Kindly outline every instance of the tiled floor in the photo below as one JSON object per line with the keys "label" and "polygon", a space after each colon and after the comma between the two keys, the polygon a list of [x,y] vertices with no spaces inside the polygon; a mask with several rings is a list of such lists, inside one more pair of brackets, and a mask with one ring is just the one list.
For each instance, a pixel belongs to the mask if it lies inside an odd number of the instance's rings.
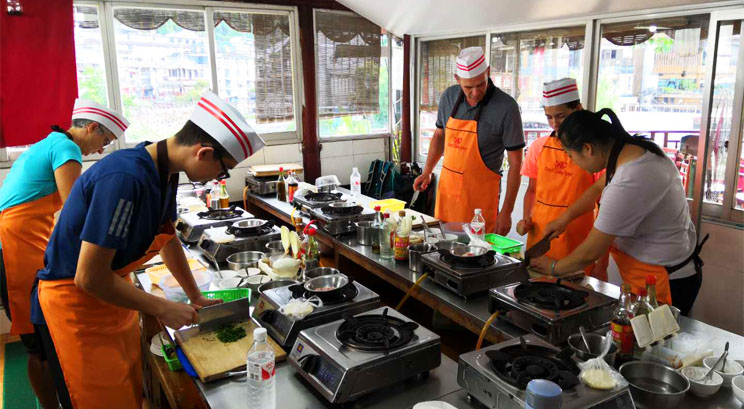
{"label": "tiled floor", "polygon": [[4,362],[5,364],[4,349],[5,351],[4,344],[19,341],[19,338],[16,336],[11,336],[7,334],[0,334],[0,409],[2,409],[3,405],[3,398],[2,400],[3,392]]}

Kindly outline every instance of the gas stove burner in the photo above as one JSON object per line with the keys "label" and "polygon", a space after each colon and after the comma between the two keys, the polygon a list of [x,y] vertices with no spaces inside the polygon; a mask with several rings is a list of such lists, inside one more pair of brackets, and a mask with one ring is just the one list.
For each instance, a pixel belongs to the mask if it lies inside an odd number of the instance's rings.
{"label": "gas stove burner", "polygon": [[560,311],[573,309],[585,305],[588,291],[576,290],[562,285],[559,278],[555,283],[551,282],[529,282],[518,285],[514,291],[514,294],[518,301],[529,303],[539,308],[556,310],[556,312]]}
{"label": "gas stove burner", "polygon": [[331,215],[354,215],[359,214],[363,212],[364,208],[360,206],[350,206],[336,207],[326,206],[321,209],[323,213]]}
{"label": "gas stove burner", "polygon": [[324,305],[334,305],[343,303],[354,299],[358,295],[359,291],[357,287],[351,281],[338,291],[328,292],[331,294],[325,294],[321,292],[313,293],[307,291],[302,283],[289,286],[288,290],[292,293],[292,298],[309,298],[314,295],[318,296],[322,300]]}
{"label": "gas stove burner", "polygon": [[243,215],[242,211],[236,209],[236,206],[231,206],[230,208],[222,209],[213,209],[206,211],[197,213],[197,215],[200,219],[213,220],[226,220],[240,217]]}
{"label": "gas stove burner", "polygon": [[225,233],[240,237],[250,237],[266,235],[272,232],[274,223],[273,221],[268,221],[257,219],[249,219],[234,223],[226,229]]}
{"label": "gas stove burner", "polygon": [[364,351],[381,351],[385,352],[394,350],[407,344],[414,338],[414,331],[418,328],[418,324],[414,322],[408,322],[398,318],[386,315],[389,309],[385,308],[381,314],[356,316],[356,317],[344,313],[344,321],[336,331],[336,337],[340,342],[348,347]]}
{"label": "gas stove burner", "polygon": [[342,195],[341,193],[328,193],[320,192],[318,193],[309,193],[303,196],[307,201],[314,202],[331,202],[336,201],[340,199]]}
{"label": "gas stove burner", "polygon": [[445,263],[454,268],[483,268],[491,266],[495,264],[497,260],[496,256],[491,253],[487,253],[481,256],[473,257],[457,257],[446,251],[440,249],[440,260]]}
{"label": "gas stove burner", "polygon": [[491,369],[504,381],[524,391],[528,383],[534,379],[545,379],[557,383],[565,392],[579,384],[578,377],[578,368],[571,362],[569,356],[565,360],[560,358],[560,353],[544,347],[523,344],[506,347],[502,349],[486,351],[486,355],[490,360]]}

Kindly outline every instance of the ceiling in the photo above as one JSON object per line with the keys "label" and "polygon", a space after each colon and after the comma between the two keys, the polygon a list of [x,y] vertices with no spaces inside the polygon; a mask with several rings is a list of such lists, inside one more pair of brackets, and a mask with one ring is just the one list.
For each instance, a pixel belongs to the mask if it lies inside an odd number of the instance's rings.
{"label": "ceiling", "polygon": [[406,34],[421,36],[454,33],[465,33],[521,24],[549,20],[557,20],[619,12],[688,5],[714,3],[708,0],[571,0],[569,5],[567,1],[545,0],[399,0],[336,0],[340,3],[378,25],[399,36]]}

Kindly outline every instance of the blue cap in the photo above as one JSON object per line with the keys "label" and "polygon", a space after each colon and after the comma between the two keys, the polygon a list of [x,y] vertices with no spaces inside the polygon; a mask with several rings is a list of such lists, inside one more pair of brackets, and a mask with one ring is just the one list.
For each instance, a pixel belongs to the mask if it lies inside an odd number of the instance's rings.
{"label": "blue cap", "polygon": [[542,379],[536,379],[529,382],[526,389],[525,404],[526,402],[526,409],[560,409],[562,405],[562,389],[555,383],[551,381]]}

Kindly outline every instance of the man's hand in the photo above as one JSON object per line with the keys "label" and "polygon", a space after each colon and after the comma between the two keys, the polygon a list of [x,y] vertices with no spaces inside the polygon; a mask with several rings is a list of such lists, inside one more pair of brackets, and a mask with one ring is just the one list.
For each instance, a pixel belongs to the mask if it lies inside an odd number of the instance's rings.
{"label": "man's hand", "polygon": [[550,258],[546,256],[542,256],[537,258],[530,260],[530,268],[537,272],[547,275],[550,275],[551,271],[551,265],[555,260]]}
{"label": "man's hand", "polygon": [[517,233],[520,235],[524,235],[526,234],[533,229],[534,226],[530,217],[526,218],[528,219],[524,219],[518,222],[516,229]]}
{"label": "man's hand", "polygon": [[499,212],[498,216],[497,216],[495,233],[502,236],[506,236],[511,229],[512,223],[511,217],[511,213],[503,212]]}
{"label": "man's hand", "polygon": [[223,300],[219,299],[209,299],[205,297],[201,294],[200,296],[196,298],[191,300],[192,305],[195,305],[201,307],[207,307],[209,306],[218,304],[223,303]]}
{"label": "man's hand", "polygon": [[166,302],[163,307],[162,312],[157,315],[157,317],[161,322],[164,325],[174,329],[178,329],[184,326],[198,323],[198,316],[197,312],[198,306],[182,303],[167,301]]}
{"label": "man's hand", "polygon": [[562,234],[566,229],[570,221],[565,217],[566,213],[564,212],[561,216],[551,222],[547,224],[544,230],[544,236],[542,237],[548,236],[552,239],[556,238]]}
{"label": "man's hand", "polygon": [[423,174],[419,176],[414,180],[413,189],[417,191],[423,191],[427,189],[431,181],[431,173],[423,173]]}

